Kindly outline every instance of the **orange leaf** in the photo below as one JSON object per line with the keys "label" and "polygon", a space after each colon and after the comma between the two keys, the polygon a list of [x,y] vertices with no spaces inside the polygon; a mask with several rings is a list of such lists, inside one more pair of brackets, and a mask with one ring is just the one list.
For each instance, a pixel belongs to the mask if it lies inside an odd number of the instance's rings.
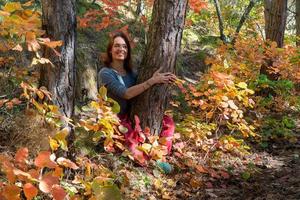
{"label": "orange leaf", "polygon": [[21,163],[25,163],[28,156],[28,149],[26,148],[22,148],[20,149],[16,152],[15,157],[16,162]]}
{"label": "orange leaf", "polygon": [[35,169],[30,169],[28,172],[32,178],[38,179],[39,177],[39,171]]}
{"label": "orange leaf", "polygon": [[79,168],[75,163],[68,159],[61,157],[60,156],[57,160],[57,163],[65,167],[67,167],[75,170]]}
{"label": "orange leaf", "polygon": [[13,103],[10,101],[5,104],[8,109],[12,109],[13,107]]}
{"label": "orange leaf", "polygon": [[8,186],[4,186],[3,190],[1,191],[4,197],[8,200],[20,200],[20,195],[21,189],[19,188],[15,185],[6,185]]}
{"label": "orange leaf", "polygon": [[39,153],[34,162],[35,165],[40,168],[46,167],[50,168],[54,168],[58,165],[53,161],[51,160],[50,155],[51,157],[51,152],[47,151],[43,151]]}
{"label": "orange leaf", "polygon": [[61,186],[57,185],[53,185],[52,190],[51,188],[51,193],[53,197],[54,200],[64,200],[67,195],[67,194],[63,188]]}
{"label": "orange leaf", "polygon": [[195,167],[198,172],[203,173],[208,173],[207,169],[204,169],[206,168],[201,165],[196,165]]}
{"label": "orange leaf", "polygon": [[28,50],[30,51],[34,51],[36,52],[39,48],[40,50],[40,46],[36,39],[36,36],[34,32],[26,32],[26,41],[28,46]]}
{"label": "orange leaf", "polygon": [[26,183],[23,187],[23,190],[25,195],[27,199],[27,200],[31,200],[32,199],[36,196],[37,196],[38,192],[38,190],[34,185],[30,183]]}
{"label": "orange leaf", "polygon": [[47,174],[43,176],[42,179],[39,184],[39,188],[42,192],[46,193],[50,193],[53,185],[55,185],[59,184],[59,178],[51,175],[52,174]]}
{"label": "orange leaf", "polygon": [[63,169],[60,167],[56,167],[54,172],[52,174],[53,176],[60,177],[63,175]]}
{"label": "orange leaf", "polygon": [[51,48],[55,48],[59,46],[62,46],[63,42],[61,41],[53,41],[49,42],[45,42],[44,44],[49,47]]}

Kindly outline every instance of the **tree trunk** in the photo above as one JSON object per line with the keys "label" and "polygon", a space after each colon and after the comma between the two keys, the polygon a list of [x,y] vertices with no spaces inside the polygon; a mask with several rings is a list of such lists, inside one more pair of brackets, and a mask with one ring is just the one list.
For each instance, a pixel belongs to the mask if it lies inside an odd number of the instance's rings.
{"label": "tree trunk", "polygon": [[[41,73],[40,86],[46,86],[53,96],[54,103],[59,106],[61,112],[64,116],[69,118],[72,117],[74,109],[75,80],[75,37],[76,25],[75,4],[75,0],[42,0],[42,11],[43,15],[42,20],[44,30],[46,30],[46,35],[52,40],[62,40],[63,44],[59,50],[61,56],[56,56],[52,50],[46,49],[44,56],[50,59],[55,66],[43,66],[41,69]],[[64,120],[64,126],[68,126],[67,122]]]}
{"label": "tree trunk", "polygon": [[296,0],[296,28],[297,42],[297,46],[300,46],[300,0]]}
{"label": "tree trunk", "polygon": [[219,24],[220,38],[224,43],[227,43],[228,42],[227,39],[226,35],[224,33],[224,27],[223,20],[221,12],[220,5],[218,0],[214,0],[214,4],[215,6],[218,19]]}
{"label": "tree trunk", "polygon": [[[183,28],[186,14],[187,0],[155,0],[152,16],[152,21],[149,29],[148,42],[141,66],[139,69],[138,83],[143,82],[150,78],[157,69],[162,68],[161,72],[175,72],[176,57],[180,49]],[[137,97],[133,102],[131,116],[138,115],[141,121],[141,127],[149,127],[152,134],[157,134],[160,132],[162,124],[162,119],[168,102],[170,90],[169,85],[156,85]]]}
{"label": "tree trunk", "polygon": [[[286,25],[287,13],[287,0],[264,0],[265,12],[264,10],[265,18],[265,27],[266,39],[269,40],[276,42],[279,48],[283,47],[284,39],[284,34]],[[279,78],[279,74],[274,72],[270,72],[270,66],[271,68],[273,64],[273,60],[266,60],[264,64],[261,67],[260,72],[261,74],[265,74],[270,80],[276,80]],[[270,92],[266,92],[264,93],[268,93]]]}
{"label": "tree trunk", "polygon": [[287,13],[287,0],[264,0],[265,12],[264,11],[265,17],[265,27],[266,39],[268,39],[277,43],[278,47],[283,47],[284,35],[286,25]]}

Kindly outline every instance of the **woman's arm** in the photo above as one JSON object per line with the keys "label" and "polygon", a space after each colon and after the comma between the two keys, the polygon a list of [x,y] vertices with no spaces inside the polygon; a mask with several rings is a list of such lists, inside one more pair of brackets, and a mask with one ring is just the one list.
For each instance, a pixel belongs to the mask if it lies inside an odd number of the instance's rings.
{"label": "woman's arm", "polygon": [[173,74],[168,72],[166,73],[159,73],[159,70],[155,72],[151,78],[144,82],[133,86],[127,89],[123,97],[124,98],[128,100],[136,96],[137,96],[145,91],[155,84],[164,83],[171,83],[175,81],[176,80],[176,76]]}

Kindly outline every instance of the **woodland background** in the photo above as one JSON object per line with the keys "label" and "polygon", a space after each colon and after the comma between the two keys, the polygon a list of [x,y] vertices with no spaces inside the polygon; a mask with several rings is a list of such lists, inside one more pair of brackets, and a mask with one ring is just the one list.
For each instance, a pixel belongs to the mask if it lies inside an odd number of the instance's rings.
{"label": "woodland background", "polygon": [[[1,0],[0,8],[0,200],[29,199],[91,199],[300,199],[299,121],[300,101],[299,91],[300,73],[299,37],[300,33],[300,0],[221,0],[176,0],[172,1],[158,0],[66,0],[62,1],[38,0]],[[129,36],[133,47],[134,65],[139,69],[139,81],[147,80],[158,67],[177,73],[178,79],[173,86],[156,86],[133,101],[132,118],[135,122],[135,131],[139,136],[131,144],[135,147],[130,149],[124,142],[124,129],[116,117],[119,107],[113,100],[107,97],[105,87],[98,88],[97,73],[103,65],[102,61],[109,37],[115,30],[121,30]],[[160,132],[163,113],[173,116],[176,126],[171,156],[166,154],[166,145],[171,139],[167,137],[160,138],[153,133]],[[134,117],[134,113],[140,117],[140,121]]]}

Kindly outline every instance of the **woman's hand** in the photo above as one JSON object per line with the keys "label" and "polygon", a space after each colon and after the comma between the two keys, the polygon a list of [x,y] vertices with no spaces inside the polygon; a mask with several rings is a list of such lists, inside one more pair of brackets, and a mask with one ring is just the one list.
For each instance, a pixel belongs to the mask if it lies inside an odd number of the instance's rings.
{"label": "woman's hand", "polygon": [[160,73],[161,69],[157,69],[159,70],[155,71],[153,75],[148,81],[151,85],[163,83],[173,83],[177,78],[174,74],[170,72]]}

